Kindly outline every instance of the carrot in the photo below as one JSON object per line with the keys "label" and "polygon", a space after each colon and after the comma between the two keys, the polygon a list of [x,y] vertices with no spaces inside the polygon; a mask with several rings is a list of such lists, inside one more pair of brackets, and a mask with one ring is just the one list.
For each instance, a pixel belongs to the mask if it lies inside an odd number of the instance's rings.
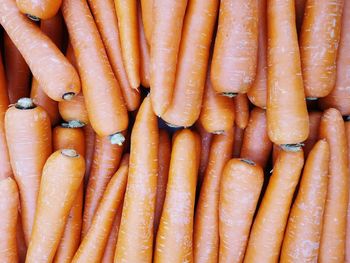
{"label": "carrot", "polygon": [[197,172],[196,157],[196,143],[195,135],[189,130],[185,129],[180,132],[175,139],[173,146],[171,157],[169,175],[165,200],[161,219],[157,236],[154,262],[192,262],[193,256],[192,245],[193,223],[194,208],[196,187]]}
{"label": "carrot", "polygon": [[150,81],[152,105],[157,116],[161,116],[166,110],[170,104],[172,99],[176,76],[176,69],[182,34],[183,22],[185,15],[188,0],[180,0],[176,1],[170,0],[154,1],[152,13],[153,18],[152,21],[153,26],[152,31],[151,50],[151,77]]}
{"label": "carrot", "polygon": [[304,151],[305,159],[318,140],[319,136],[319,130],[322,113],[320,112],[314,111],[310,111],[309,114],[309,135],[305,142]]}
{"label": "carrot", "polygon": [[6,72],[7,87],[9,99],[11,104],[17,102],[17,100],[23,97],[28,97],[30,93],[30,81],[31,73],[29,68],[21,54],[6,32],[5,31],[3,35],[4,49],[4,60]]}
{"label": "carrot", "polygon": [[238,158],[240,155],[241,150],[243,142],[244,133],[244,129],[242,129],[235,125],[234,128],[234,141],[233,152],[233,156],[234,158]]}
{"label": "carrot", "polygon": [[141,0],[140,3],[141,3],[142,19],[143,24],[144,28],[145,35],[148,45],[152,44],[151,43],[151,39],[153,26],[153,6],[154,0]]}
{"label": "carrot", "polygon": [[[350,208],[350,203],[348,200],[347,218],[346,235],[345,254],[345,261],[346,263],[350,262],[350,211],[349,206]],[[350,123],[348,119],[345,123],[345,129],[347,141],[348,157],[348,170],[350,170]]]}
{"label": "carrot", "polygon": [[295,0],[295,4],[296,22],[297,30],[298,34],[300,33],[303,21],[304,15],[305,7],[307,0]]}
{"label": "carrot", "polygon": [[37,204],[37,199],[41,177],[43,167],[52,150],[51,141],[51,127],[49,117],[45,111],[40,106],[36,107],[33,103],[31,99],[25,98],[19,100],[16,104],[8,109],[5,116],[5,129],[7,142],[11,164],[15,178],[19,188],[22,213],[22,221],[25,238],[27,245],[31,235],[35,212]]}
{"label": "carrot", "polygon": [[206,77],[208,63],[212,37],[216,21],[219,5],[219,0],[208,1],[198,0],[189,1],[184,19],[182,33],[182,37],[180,45],[172,100],[164,114],[161,114],[162,119],[173,125],[187,127],[192,126],[195,121],[199,118]]}
{"label": "carrot", "polygon": [[238,94],[234,99],[235,121],[236,126],[237,126],[242,129],[245,129],[248,124],[249,120],[249,101],[246,94]]}
{"label": "carrot", "polygon": [[0,211],[1,215],[0,224],[0,262],[18,262],[18,256],[16,240],[16,231],[18,211],[19,201],[19,196],[17,186],[15,182],[12,178],[6,178],[0,180]]}
{"label": "carrot", "polygon": [[335,109],[332,108],[325,111],[321,119],[320,128],[320,138],[325,138],[329,144],[330,148],[330,157],[328,179],[328,187],[323,221],[323,227],[320,246],[319,257],[319,262],[342,262],[345,257],[346,221],[349,187],[347,151],[347,145],[344,122],[340,113]]}
{"label": "carrot", "polygon": [[[43,33],[45,33],[53,42],[60,50],[62,50],[64,46],[64,24],[63,17],[61,12],[57,12],[56,15],[51,18],[46,20],[42,20],[40,23],[40,27]],[[17,0],[20,1],[24,1],[22,0]]]}
{"label": "carrot", "polygon": [[259,0],[258,5],[258,14],[259,18],[258,25],[259,30],[258,39],[258,55],[257,70],[255,78],[252,84],[247,93],[249,100],[256,106],[266,109],[267,91],[267,0]]}
{"label": "carrot", "polygon": [[246,159],[251,160],[256,163],[264,169],[265,169],[271,153],[272,149],[272,143],[269,138],[267,132],[266,111],[257,107],[251,111],[249,122],[247,127],[244,132],[241,150],[240,157]]}
{"label": "carrot", "polygon": [[142,21],[141,7],[141,3],[139,1],[138,6],[138,36],[140,52],[140,77],[141,85],[144,87],[149,88],[150,86],[150,49],[146,39],[144,28]]}
{"label": "carrot", "polygon": [[[277,144],[294,144],[302,142],[307,139],[309,130],[308,123],[308,117],[304,93],[297,36],[295,25],[295,14],[294,1],[290,0],[269,0],[267,12],[268,30],[268,73],[267,106],[267,114],[268,134],[271,141]],[[288,37],[285,36],[288,31]]]}
{"label": "carrot", "polygon": [[305,6],[305,13],[301,30],[300,41],[300,52],[305,92],[306,97],[313,98],[325,97],[331,92],[335,84],[336,78],[336,61],[341,29],[341,21],[343,5],[344,0],[316,0],[307,0]]}
{"label": "carrot", "polygon": [[27,252],[27,246],[26,246],[24,234],[22,225],[22,221],[20,211],[17,212],[19,212],[17,218],[16,237],[17,248],[18,258],[18,262],[20,263],[24,263],[25,261],[26,256]]}
{"label": "carrot", "polygon": [[88,183],[86,188],[83,219],[82,238],[86,235],[91,225],[94,215],[102,197],[108,183],[113,175],[117,170],[122,156],[123,150],[123,146],[113,145],[111,144],[108,137],[104,137],[96,136],[95,141],[94,151],[90,173]]}
{"label": "carrot", "polygon": [[[80,92],[80,87],[79,76],[73,67],[49,38],[22,14],[18,10],[14,1],[12,0],[2,0],[0,6],[0,22],[3,27],[24,58],[34,76],[47,94],[51,98],[58,101],[71,99],[76,94]],[[21,28],[21,30],[16,29]]]}
{"label": "carrot", "polygon": [[312,149],[305,165],[297,197],[292,207],[287,226],[281,253],[281,262],[317,262],[320,241],[322,229],[323,215],[327,192],[329,156],[329,147],[326,140],[319,140]]}
{"label": "carrot", "polygon": [[85,125],[83,129],[84,129],[85,141],[85,155],[84,153],[86,165],[86,170],[85,174],[84,183],[87,184],[90,175],[93,159],[94,154],[95,138],[95,134],[91,126],[89,125]]}
{"label": "carrot", "polygon": [[275,144],[273,144],[272,157],[272,164],[274,165],[276,162],[279,155],[282,150],[280,146]]}
{"label": "carrot", "polygon": [[107,55],[113,71],[117,79],[120,86],[123,97],[125,101],[126,106],[129,111],[134,111],[139,107],[140,101],[140,93],[135,89],[131,88],[123,63],[121,46],[119,34],[118,23],[114,2],[113,0],[89,0],[89,5],[98,29],[101,35],[102,40],[106,50]]}
{"label": "carrot", "polygon": [[294,192],[299,180],[304,161],[303,152],[300,146],[294,145],[283,147],[286,149],[281,151],[275,164],[271,177],[254,222],[252,228],[245,256],[244,262],[277,262],[279,257],[280,250],[282,243],[284,232],[286,226]]}
{"label": "carrot", "polygon": [[128,125],[128,119],[127,112],[118,83],[114,75],[106,54],[102,41],[87,4],[84,0],[64,0],[62,7],[63,14],[71,39],[71,41],[76,57],[80,75],[82,80],[83,91],[87,110],[92,127],[99,136],[110,136],[112,143],[120,144],[125,140],[120,132],[126,129]]}
{"label": "carrot", "polygon": [[77,192],[82,182],[85,168],[84,158],[72,149],[63,149],[55,152],[50,156],[44,166],[38,199],[38,204],[35,216],[33,231],[28,248],[26,263],[52,262],[65,226],[70,210],[77,195]]}
{"label": "carrot", "polygon": [[218,25],[218,29],[215,41],[211,73],[211,80],[215,91],[227,95],[233,95],[239,93],[246,93],[252,84],[256,75],[258,47],[258,1],[254,0],[245,1],[241,0],[232,1],[228,0],[222,0],[220,6],[220,12]]}
{"label": "carrot", "polygon": [[[153,228],[157,187],[158,159],[158,155],[159,139],[157,117],[153,113],[150,97],[149,96],[144,99],[138,112],[132,132],[131,137],[130,163],[127,186],[123,208],[122,216],[115,255],[114,262],[151,262],[153,250]],[[134,234],[130,235],[131,231]]]}
{"label": "carrot", "polygon": [[35,19],[43,19],[43,20],[51,18],[57,14],[62,2],[62,0],[42,0],[38,1],[32,0],[16,0],[16,2],[17,6],[22,13],[27,14],[31,16]]}
{"label": "carrot", "polygon": [[335,85],[331,93],[324,97],[319,100],[319,104],[322,109],[326,109],[332,107],[336,108],[340,111],[342,115],[350,115],[350,98],[349,94],[350,86],[350,77],[348,73],[350,70],[350,51],[350,3],[348,0],[344,0],[344,4],[342,18],[341,33],[339,45],[338,50],[336,66],[336,78]]}
{"label": "carrot", "polygon": [[194,259],[195,262],[216,262],[219,250],[219,223],[218,218],[219,196],[220,179],[224,166],[230,159],[232,155],[233,145],[233,128],[220,135],[214,135],[210,150],[208,164],[201,189],[196,209],[194,225],[194,243],[193,247]]}
{"label": "carrot", "polygon": [[74,120],[78,120],[86,124],[90,123],[87,110],[86,107],[83,94],[81,92],[72,99],[68,101],[63,101],[58,103],[58,106],[59,112],[64,120],[68,122]]}
{"label": "carrot", "polygon": [[155,207],[154,226],[154,230],[155,236],[157,232],[163,208],[165,198],[168,179],[169,168],[171,155],[171,142],[168,134],[166,130],[159,130],[159,138],[158,161],[158,176],[157,180],[156,203]]}

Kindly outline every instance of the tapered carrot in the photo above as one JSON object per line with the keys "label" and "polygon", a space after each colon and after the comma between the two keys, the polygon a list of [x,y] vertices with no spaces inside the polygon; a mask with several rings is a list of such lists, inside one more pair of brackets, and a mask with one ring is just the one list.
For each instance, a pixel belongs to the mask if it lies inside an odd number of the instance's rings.
{"label": "tapered carrot", "polygon": [[251,112],[248,126],[245,130],[244,133],[240,155],[240,157],[251,160],[256,163],[264,169],[265,169],[271,153],[272,149],[272,143],[269,138],[267,134],[267,129],[266,114],[265,110],[255,107]]}
{"label": "tapered carrot", "polygon": [[75,151],[71,149],[63,149],[55,152],[51,155],[45,164],[41,181],[37,209],[35,215],[35,220],[26,258],[27,263],[51,262],[53,259],[67,220],[69,213],[77,194],[77,192],[82,182],[85,170],[84,158]]}
{"label": "tapered carrot", "polygon": [[102,40],[106,50],[107,55],[116,78],[117,78],[119,84],[128,110],[133,111],[137,109],[140,103],[140,94],[138,90],[132,88],[129,83],[122,57],[122,53],[119,33],[117,16],[116,14],[114,2],[113,0],[89,0],[89,5],[98,29],[101,35]]}
{"label": "tapered carrot", "polygon": [[286,226],[294,192],[299,180],[300,174],[304,161],[303,152],[300,146],[288,146],[289,150],[282,150],[279,155],[274,167],[273,171],[253,225],[249,239],[248,245],[245,256],[244,262],[277,262],[279,257],[280,250],[282,243],[284,232]]}
{"label": "tapered carrot", "polygon": [[221,1],[217,35],[216,34],[211,73],[211,79],[215,92],[222,93],[229,95],[240,93],[246,93],[253,82],[256,74],[258,46],[258,1],[254,0],[245,1],[239,0],[233,1],[226,0]]}
{"label": "tapered carrot", "polygon": [[151,42],[151,40],[153,25],[153,6],[154,0],[141,0],[140,3],[141,3],[142,19],[143,24],[144,28],[145,35],[147,42],[150,46]]}
{"label": "tapered carrot", "polygon": [[200,191],[200,193],[196,209],[194,225],[194,242],[193,246],[194,260],[196,262],[216,262],[219,251],[219,223],[218,219],[219,195],[220,181],[222,172],[225,164],[229,161],[232,156],[233,146],[233,126],[231,129],[220,135],[214,135],[210,150],[208,164]]}
{"label": "tapered carrot", "polygon": [[281,252],[281,262],[317,262],[322,229],[324,207],[326,201],[328,177],[329,155],[329,146],[326,140],[319,140],[312,149],[305,165],[297,197],[292,207],[288,222]]}
{"label": "tapered carrot", "polygon": [[154,1],[152,13],[153,17],[152,23],[153,23],[151,43],[151,81],[150,79],[152,106],[157,116],[162,115],[170,104],[172,99],[175,83],[176,69],[184,19],[188,0],[180,0],[176,1],[170,0]]}
{"label": "tapered carrot", "polygon": [[[80,83],[78,74],[73,67],[49,38],[44,34],[22,14],[18,10],[14,0],[3,0],[0,5],[0,22],[3,27],[24,58],[34,76],[47,94],[51,98],[58,101],[69,99],[80,91]],[[21,30],[16,29],[21,28]]]}
{"label": "tapered carrot", "polygon": [[300,41],[300,52],[305,92],[306,97],[313,98],[325,97],[331,92],[334,87],[336,79],[336,61],[341,29],[341,21],[343,5],[344,0],[323,0],[319,1],[311,0],[306,0],[305,13],[301,30]]}
{"label": "tapered carrot", "polygon": [[266,109],[267,91],[267,0],[259,0],[258,5],[258,14],[259,18],[258,25],[259,30],[258,37],[258,55],[257,70],[255,78],[252,84],[247,93],[249,100],[256,106]]}
{"label": "tapered carrot", "polygon": [[43,19],[43,20],[51,18],[57,13],[61,5],[62,1],[63,0],[42,0],[38,1],[32,0],[16,0],[16,2],[17,6],[22,13],[27,14],[35,18]]}
{"label": "tapered carrot", "polygon": [[[345,254],[345,261],[346,263],[350,262],[350,211],[349,206],[350,208],[350,203],[348,200],[347,218],[346,235]],[[347,141],[348,157],[348,170],[350,170],[350,122],[347,120],[345,123],[345,129]]]}
{"label": "tapered carrot", "polygon": [[339,45],[338,50],[336,66],[336,80],[335,85],[331,93],[327,96],[319,100],[319,104],[322,109],[326,109],[332,107],[336,108],[340,111],[342,115],[350,115],[350,97],[349,93],[350,89],[350,77],[348,73],[350,70],[350,11],[350,3],[348,0],[344,0],[344,4],[342,18],[341,33]]}
{"label": "tapered carrot", "polygon": [[319,130],[322,113],[323,112],[311,111],[309,113],[309,135],[305,142],[304,151],[305,158],[306,158],[311,150],[314,146],[314,144],[318,141],[319,137]]}
{"label": "tapered carrot", "polygon": [[140,1],[138,4],[138,36],[140,52],[140,81],[142,86],[148,88],[150,87],[150,48],[148,43],[147,42],[144,29],[144,26],[142,22],[141,5]]}
{"label": "tapered carrot", "polygon": [[249,102],[248,98],[246,94],[238,94],[234,99],[235,121],[236,126],[237,126],[242,129],[245,129],[248,124],[249,120]]}
{"label": "tapered carrot", "polygon": [[344,122],[340,113],[336,109],[330,108],[323,113],[320,125],[320,138],[325,138],[329,144],[330,148],[330,155],[327,196],[326,201],[322,234],[320,246],[319,257],[319,262],[342,262],[345,257],[346,220],[347,218],[347,208],[349,188],[348,165],[347,155],[348,153]]}
{"label": "tapered carrot", "polygon": [[168,182],[165,200],[161,219],[157,236],[154,260],[155,263],[160,262],[192,262],[193,258],[192,243],[194,206],[195,198],[197,173],[196,156],[196,144],[194,134],[189,130],[185,129],[180,132],[175,139],[172,150]]}
{"label": "tapered carrot", "polygon": [[0,180],[0,211],[1,215],[0,222],[0,262],[18,262],[18,256],[16,240],[16,229],[18,212],[19,200],[18,188],[15,182],[12,178],[6,178]]}
{"label": "tapered carrot", "polygon": [[[308,124],[308,117],[304,93],[298,44],[295,22],[295,12],[294,1],[290,0],[269,0],[267,12],[268,30],[268,74],[267,107],[267,112],[268,134],[271,141],[277,144],[294,144],[303,142],[308,136],[309,129]],[[288,37],[286,37],[286,32],[288,32]]]}
{"label": "tapered carrot", "polygon": [[[121,223],[115,255],[114,262],[151,262],[153,250],[153,228],[157,187],[158,159],[158,144],[159,140],[157,118],[153,112],[150,98],[149,96],[144,99],[138,112],[132,132],[131,137],[130,164],[128,178],[128,182],[123,207]],[[129,235],[131,231],[134,235]]]}
{"label": "tapered carrot", "polygon": [[244,133],[244,129],[242,129],[235,125],[234,128],[234,141],[233,152],[233,156],[234,158],[238,158],[240,155],[243,141]]}
{"label": "tapered carrot", "polygon": [[5,130],[10,159],[15,178],[19,188],[23,227],[26,243],[28,244],[31,235],[35,212],[37,204],[37,199],[41,177],[42,170],[45,163],[52,151],[51,134],[51,127],[49,117],[45,111],[40,106],[36,107],[33,103],[31,99],[24,98],[19,100],[16,104],[8,109],[5,116]]}

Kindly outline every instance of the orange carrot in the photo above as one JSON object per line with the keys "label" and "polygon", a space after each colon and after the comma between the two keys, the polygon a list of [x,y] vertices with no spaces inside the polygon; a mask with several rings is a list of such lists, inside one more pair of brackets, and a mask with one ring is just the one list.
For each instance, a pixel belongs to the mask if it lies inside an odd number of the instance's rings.
{"label": "orange carrot", "polygon": [[224,166],[231,157],[233,148],[233,127],[231,130],[219,135],[214,135],[210,150],[208,164],[206,170],[197,205],[196,210],[194,226],[194,262],[216,262],[219,250],[219,222],[218,220],[219,194],[220,179]]}
{"label": "orange carrot", "polygon": [[[347,219],[346,235],[345,254],[345,262],[348,263],[350,262],[350,211],[349,206],[350,208],[350,203],[348,200]],[[350,123],[348,119],[345,123],[345,129],[347,141],[348,157],[348,169],[350,172]]]}
{"label": "orange carrot", "polygon": [[17,186],[15,182],[12,178],[6,178],[0,180],[0,211],[1,215],[0,222],[0,262],[18,262],[18,256],[16,238],[16,231],[18,211],[19,201],[19,196]]}
{"label": "orange carrot", "polygon": [[62,1],[63,0],[42,0],[38,1],[32,0],[16,0],[16,2],[17,6],[22,13],[27,14],[33,17],[33,19],[43,19],[43,20],[51,18],[57,13],[61,5]]}
{"label": "orange carrot", "polygon": [[312,149],[305,165],[297,197],[292,207],[287,226],[281,253],[281,262],[317,262],[319,247],[321,236],[323,219],[323,215],[327,192],[329,157],[329,147],[326,140],[319,140]]}
{"label": "orange carrot", "polygon": [[41,21],[40,26],[42,32],[46,34],[60,50],[62,50],[64,46],[64,24],[63,17],[61,12],[58,12],[56,15],[49,19]]}
{"label": "orange carrot", "polygon": [[146,39],[144,28],[142,21],[141,7],[141,3],[139,1],[138,8],[138,30],[139,28],[138,36],[140,51],[140,77],[141,85],[144,87],[149,88],[150,86],[150,49]]}
{"label": "orange carrot", "polygon": [[84,97],[82,93],[80,93],[77,95],[72,99],[68,101],[60,101],[58,105],[59,111],[63,119],[68,122],[74,120],[78,120],[86,124],[90,124],[89,119],[87,109],[86,109]]}
{"label": "orange carrot", "polygon": [[153,4],[154,0],[141,0],[140,3],[141,3],[142,19],[143,24],[145,33],[145,35],[147,42],[150,46],[151,42],[151,40],[153,25]]}
{"label": "orange carrot", "polygon": [[300,33],[303,21],[305,8],[305,3],[306,5],[307,0],[295,0],[295,4],[296,22],[297,30],[298,34]]}
{"label": "orange carrot", "polygon": [[[267,106],[267,114],[268,134],[271,141],[277,144],[293,144],[300,143],[307,139],[309,130],[308,123],[308,116],[304,93],[297,35],[295,24],[295,9],[293,0],[269,0],[267,12],[268,30],[268,61]],[[285,36],[288,31],[288,37]]]}
{"label": "orange carrot", "polygon": [[35,220],[27,254],[26,263],[52,262],[57,248],[59,244],[70,210],[77,195],[78,190],[82,183],[85,170],[84,158],[72,149],[63,149],[55,152],[50,156],[45,164],[42,177],[35,216]]}
{"label": "orange carrot", "polygon": [[243,141],[244,133],[244,129],[242,129],[235,125],[234,130],[234,141],[233,152],[233,156],[234,158],[238,158],[240,155]]}
{"label": "orange carrot", "polygon": [[236,126],[237,126],[242,129],[245,129],[248,124],[249,120],[249,101],[246,94],[238,94],[234,99],[235,121]]}
{"label": "orange carrot", "polygon": [[305,158],[306,158],[311,150],[314,146],[317,141],[318,141],[319,137],[319,130],[322,113],[320,112],[314,111],[310,111],[309,114],[309,135],[305,142],[304,151]]}
{"label": "orange carrot", "polygon": [[244,262],[277,262],[279,257],[280,250],[282,243],[284,232],[286,226],[294,192],[299,180],[304,161],[303,152],[300,146],[293,145],[284,147],[286,150],[281,151],[275,164],[271,177],[264,195],[252,228],[245,256]]}
{"label": "orange carrot", "polygon": [[320,246],[319,257],[319,262],[343,262],[345,257],[346,222],[347,216],[347,209],[349,188],[347,143],[346,138],[344,122],[340,113],[337,109],[330,108],[323,113],[320,125],[320,138],[325,138],[329,144],[330,150],[330,157],[328,179],[329,180],[328,185],[325,209],[323,220],[324,220]]}
{"label": "orange carrot", "polygon": [[274,165],[276,162],[279,155],[282,150],[280,146],[275,144],[273,144],[272,157],[272,164]]}
{"label": "orange carrot", "polygon": [[[158,143],[159,139],[157,118],[153,112],[150,98],[149,96],[144,99],[138,112],[132,132],[131,137],[130,163],[127,187],[125,195],[121,223],[115,255],[114,262],[151,262],[153,250],[153,229],[157,184],[158,162]],[[130,235],[131,231],[134,234]]]}
{"label": "orange carrot", "polygon": [[35,212],[37,204],[37,199],[41,177],[42,170],[45,163],[52,151],[51,140],[51,127],[49,117],[45,111],[40,106],[36,107],[33,103],[31,99],[26,98],[22,98],[13,106],[8,109],[5,116],[5,129],[7,142],[11,164],[20,194],[20,200],[22,212],[22,222],[26,243],[28,244],[31,235]]}

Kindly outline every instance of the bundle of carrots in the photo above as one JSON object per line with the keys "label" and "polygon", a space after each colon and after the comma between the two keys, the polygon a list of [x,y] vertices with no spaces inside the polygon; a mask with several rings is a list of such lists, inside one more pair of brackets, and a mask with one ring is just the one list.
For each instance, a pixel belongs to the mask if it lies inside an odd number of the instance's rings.
{"label": "bundle of carrots", "polygon": [[0,68],[0,262],[55,263],[82,262],[154,262],[158,263],[267,262],[350,262],[350,10],[350,0],[64,0],[0,0],[1,45]]}

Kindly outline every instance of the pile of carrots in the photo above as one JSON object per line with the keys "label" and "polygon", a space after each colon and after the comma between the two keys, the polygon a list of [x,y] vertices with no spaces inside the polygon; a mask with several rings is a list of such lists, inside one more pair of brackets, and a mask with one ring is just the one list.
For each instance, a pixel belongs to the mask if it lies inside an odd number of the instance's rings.
{"label": "pile of carrots", "polygon": [[350,17],[350,0],[16,0],[0,0],[0,190],[0,263],[125,262],[129,263],[150,262],[163,263],[262,262],[350,262]]}

